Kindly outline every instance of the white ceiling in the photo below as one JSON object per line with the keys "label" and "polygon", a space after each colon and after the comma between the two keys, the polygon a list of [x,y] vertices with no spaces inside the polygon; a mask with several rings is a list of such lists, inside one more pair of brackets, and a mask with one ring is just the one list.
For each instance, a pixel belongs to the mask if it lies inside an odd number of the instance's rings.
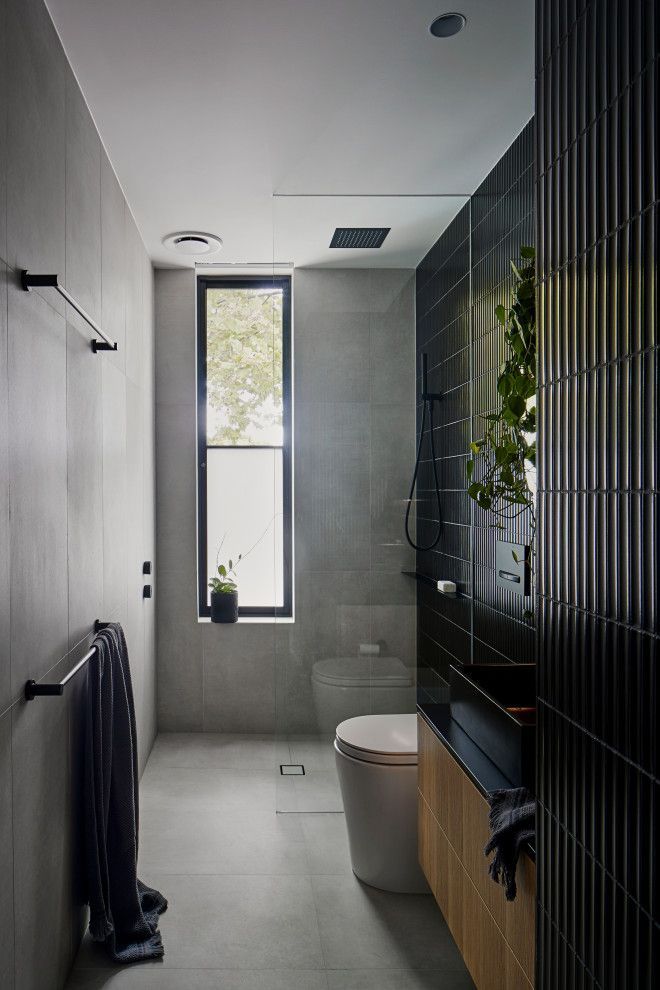
{"label": "white ceiling", "polygon": [[[446,0],[46,0],[152,259],[158,265],[190,263],[162,247],[162,236],[180,229],[207,230],[224,238],[224,249],[213,260],[247,262],[290,261],[300,264],[416,265],[463,201],[413,198],[373,199],[373,194],[472,193],[533,113],[534,3],[530,0],[450,0],[469,20],[463,32],[452,39],[434,39],[427,30],[432,19],[446,10]],[[357,251],[341,258],[326,248],[335,225],[393,227],[382,249],[372,257]],[[341,199],[273,198],[274,193],[344,194]]]}

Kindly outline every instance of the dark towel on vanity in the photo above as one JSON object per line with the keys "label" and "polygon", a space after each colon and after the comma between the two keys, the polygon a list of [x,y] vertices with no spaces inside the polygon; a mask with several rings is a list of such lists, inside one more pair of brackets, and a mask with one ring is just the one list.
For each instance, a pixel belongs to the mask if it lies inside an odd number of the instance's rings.
{"label": "dark towel on vanity", "polygon": [[120,624],[110,624],[99,632],[94,641],[97,651],[89,662],[84,789],[85,837],[85,866],[88,902],[90,907],[90,934],[95,941],[103,941],[112,959],[124,963],[163,956],[163,949],[157,918],[167,907],[167,901],[160,893],[145,886],[137,879],[138,825],[138,792],[137,743],[133,696],[126,643]]}
{"label": "dark towel on vanity", "polygon": [[506,900],[513,901],[516,895],[515,873],[521,847],[524,843],[533,839],[535,834],[535,800],[526,788],[493,791],[488,797],[491,808],[489,818],[491,837],[484,850],[485,855],[496,852],[489,866],[489,874],[496,883],[501,883],[505,888]]}

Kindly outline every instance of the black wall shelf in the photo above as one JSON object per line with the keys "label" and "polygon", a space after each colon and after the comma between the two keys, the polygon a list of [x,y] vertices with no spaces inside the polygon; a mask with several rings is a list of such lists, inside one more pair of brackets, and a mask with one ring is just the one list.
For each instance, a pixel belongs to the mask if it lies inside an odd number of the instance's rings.
{"label": "black wall shelf", "polygon": [[438,589],[436,580],[428,576],[418,572],[405,570],[401,572],[404,576],[406,576],[433,587],[437,592],[447,598],[455,599],[461,597],[459,592],[445,592]]}

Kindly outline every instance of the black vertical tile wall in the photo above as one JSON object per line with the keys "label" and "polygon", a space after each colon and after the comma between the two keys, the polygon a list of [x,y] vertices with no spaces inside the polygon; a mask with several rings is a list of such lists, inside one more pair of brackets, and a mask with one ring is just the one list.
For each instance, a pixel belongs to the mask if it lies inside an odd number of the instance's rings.
{"label": "black vertical tile wall", "polygon": [[[496,587],[494,561],[496,533],[491,515],[476,508],[466,493],[466,470],[470,440],[484,432],[481,415],[493,409],[497,401],[496,382],[498,365],[503,361],[503,335],[494,313],[496,304],[507,301],[510,284],[510,259],[516,259],[521,245],[534,243],[533,125],[531,120],[416,269],[416,352],[429,354],[429,391],[443,393],[435,408],[434,434],[442,493],[442,535],[435,550],[417,554],[417,571],[434,579],[447,578],[456,581],[461,595],[454,600],[443,597],[429,584],[418,584],[419,696],[422,701],[442,699],[450,663],[534,661],[536,648],[534,627],[522,617],[532,598],[526,600]],[[434,533],[435,505],[428,443],[425,438],[417,493],[418,543],[430,543]],[[529,519],[525,515],[505,528],[501,538],[523,542],[529,541]],[[421,409],[418,405],[418,431],[421,424]]]}
{"label": "black vertical tile wall", "polygon": [[538,986],[544,990],[599,987],[647,990],[658,985],[658,880],[655,856],[659,819],[657,708],[658,690],[658,351],[657,332],[659,5],[651,0],[537,0],[537,115],[536,152],[537,248],[539,267],[539,460],[538,677],[539,687],[538,838]]}

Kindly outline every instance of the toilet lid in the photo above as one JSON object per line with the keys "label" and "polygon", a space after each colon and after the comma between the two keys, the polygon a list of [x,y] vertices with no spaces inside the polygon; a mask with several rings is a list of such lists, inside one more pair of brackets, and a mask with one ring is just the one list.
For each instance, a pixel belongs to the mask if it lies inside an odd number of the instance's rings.
{"label": "toilet lid", "polygon": [[407,714],[386,714],[358,716],[344,721],[337,726],[335,743],[338,750],[356,759],[374,763],[387,764],[416,764],[418,751],[417,734],[417,716],[413,713]]}
{"label": "toilet lid", "polygon": [[317,661],[313,666],[313,676],[317,682],[338,686],[355,687],[409,687],[412,683],[411,673],[397,657],[356,657],[334,658]]}

